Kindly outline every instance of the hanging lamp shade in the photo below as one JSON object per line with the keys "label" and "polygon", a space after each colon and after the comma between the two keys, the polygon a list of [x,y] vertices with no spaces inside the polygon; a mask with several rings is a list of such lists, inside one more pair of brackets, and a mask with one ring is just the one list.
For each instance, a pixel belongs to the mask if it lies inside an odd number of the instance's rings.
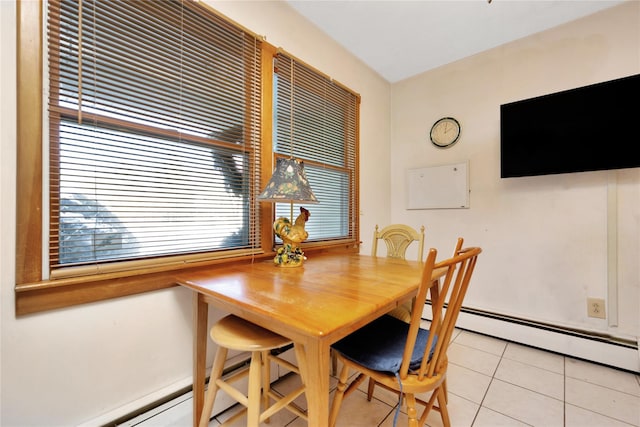
{"label": "hanging lamp shade", "polygon": [[302,203],[315,204],[319,203],[310,186],[304,171],[303,162],[293,158],[278,158],[275,169],[271,178],[262,193],[258,196],[258,200],[276,203]]}

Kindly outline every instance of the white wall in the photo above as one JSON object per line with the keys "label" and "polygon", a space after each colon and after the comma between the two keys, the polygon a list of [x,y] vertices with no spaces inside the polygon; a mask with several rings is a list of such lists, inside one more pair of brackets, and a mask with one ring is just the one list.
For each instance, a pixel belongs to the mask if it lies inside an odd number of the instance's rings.
{"label": "white wall", "polygon": [[[551,324],[637,340],[640,329],[640,168],[522,178],[500,179],[500,104],[640,73],[640,2],[628,2],[614,8],[450,64],[392,85],[391,188],[391,217],[393,221],[426,226],[426,245],[449,253],[457,236],[463,236],[468,244],[482,246],[483,250],[474,280],[465,302],[467,306]],[[470,209],[406,210],[405,170],[454,163],[470,161]],[[587,318],[586,297],[608,298],[607,271],[607,234],[608,214],[617,221],[618,287],[618,326],[609,326],[608,320]],[[429,141],[429,129],[442,116],[455,116],[462,124],[461,140],[448,149],[436,149]],[[616,144],[638,144],[637,134],[631,133],[628,141],[603,141],[603,149],[615,149]],[[617,204],[608,210],[607,197],[609,188],[617,196]],[[640,369],[640,359],[636,353],[633,368]],[[608,187],[609,178],[616,182]]]}
{"label": "white wall", "polygon": [[[402,222],[427,225],[427,244],[448,253],[456,236],[464,235],[469,243],[482,245],[485,250],[469,300],[474,306],[597,330],[610,331],[602,321],[585,318],[585,296],[606,297],[604,281],[605,207],[603,203],[607,173],[602,172],[502,181],[498,171],[498,105],[504,102],[639,72],[638,2],[512,44],[394,85],[392,91],[388,84],[281,2],[218,1],[210,3],[224,14],[361,94],[361,221],[363,253],[370,253],[370,235],[376,223]],[[0,200],[0,399],[1,426],[98,424],[190,383],[191,367],[191,299],[187,290],[175,289],[16,318],[14,309],[15,195],[15,2],[0,0],[0,52],[5,63],[0,69]],[[638,335],[639,171],[618,171],[621,314],[621,325],[612,332]],[[409,168],[471,160],[471,210],[411,211],[404,210],[404,171]],[[426,138],[434,120],[445,114],[457,116],[463,124],[463,139],[450,150],[432,150]]]}
{"label": "white wall", "polygon": [[[174,289],[16,318],[14,309],[15,243],[15,192],[16,118],[16,74],[15,63],[16,3],[0,0],[0,54],[4,61],[0,71],[0,173],[1,177],[0,232],[0,426],[43,426],[100,425],[191,383],[192,349],[191,336],[191,294],[183,289]],[[373,193],[372,188],[382,188],[374,197],[362,197],[363,229],[372,230],[376,221],[387,222],[390,214],[388,207],[390,85],[301,18],[283,2],[223,2],[211,3],[224,14],[254,32],[266,36],[270,43],[283,48],[362,95],[361,122],[362,129],[361,156],[363,163],[377,166],[363,168],[361,176],[364,195]],[[210,321],[222,314],[211,312]]]}

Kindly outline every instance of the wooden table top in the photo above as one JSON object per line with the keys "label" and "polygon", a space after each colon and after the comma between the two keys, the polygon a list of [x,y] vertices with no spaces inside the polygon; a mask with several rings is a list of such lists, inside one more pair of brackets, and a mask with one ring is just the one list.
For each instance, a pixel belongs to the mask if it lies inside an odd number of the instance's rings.
{"label": "wooden table top", "polygon": [[334,342],[393,308],[401,302],[409,299],[416,294],[423,264],[411,261],[342,253],[315,255],[306,260],[301,268],[281,268],[274,266],[271,260],[251,263],[209,268],[201,271],[184,273],[176,277],[177,283],[203,294],[208,303],[264,325],[267,319],[272,330],[292,337],[296,335]]}

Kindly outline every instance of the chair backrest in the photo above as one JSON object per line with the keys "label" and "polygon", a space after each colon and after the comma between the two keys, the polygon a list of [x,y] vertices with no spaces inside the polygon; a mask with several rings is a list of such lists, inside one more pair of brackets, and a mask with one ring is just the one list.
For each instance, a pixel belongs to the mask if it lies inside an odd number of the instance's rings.
{"label": "chair backrest", "polygon": [[418,242],[418,261],[423,261],[424,235],[425,227],[422,225],[419,232],[409,226],[402,224],[392,224],[379,230],[378,225],[376,225],[373,237],[372,248],[372,256],[377,256],[377,252],[378,240],[382,240],[386,243],[387,249],[387,257],[405,259],[406,250],[413,241]]}
{"label": "chair backrest", "polygon": [[[419,370],[415,370],[419,380],[441,374],[441,370],[446,369],[447,359],[446,352],[466,293],[477,262],[477,257],[482,251],[480,247],[461,248],[463,239],[459,239],[454,254],[451,258],[436,263],[437,250],[433,248],[429,250],[423,270],[418,292],[415,300],[406,344],[399,375],[403,380],[407,377],[414,346],[416,341],[421,322],[422,308],[429,292],[433,316],[429,330],[429,334]],[[438,281],[432,281],[432,275],[442,268],[445,272]]]}

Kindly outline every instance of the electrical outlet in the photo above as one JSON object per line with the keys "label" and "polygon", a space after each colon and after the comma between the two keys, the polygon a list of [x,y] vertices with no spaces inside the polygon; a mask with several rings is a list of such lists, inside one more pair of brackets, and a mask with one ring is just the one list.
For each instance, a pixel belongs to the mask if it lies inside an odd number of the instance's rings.
{"label": "electrical outlet", "polygon": [[605,319],[606,318],[605,309],[605,303],[604,299],[594,298],[587,298],[587,313],[589,317]]}

